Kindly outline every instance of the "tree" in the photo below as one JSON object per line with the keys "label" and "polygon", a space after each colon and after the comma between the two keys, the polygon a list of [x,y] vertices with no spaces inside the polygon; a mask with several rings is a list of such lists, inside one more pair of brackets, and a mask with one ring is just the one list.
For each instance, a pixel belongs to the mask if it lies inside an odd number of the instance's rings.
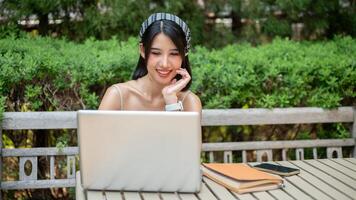
{"label": "tree", "polygon": [[64,17],[69,14],[68,8],[73,5],[75,5],[75,0],[48,0],[44,1],[40,0],[3,0],[0,4],[1,8],[0,12],[2,16],[6,16],[8,18],[8,22],[16,22],[20,20],[39,20],[38,27],[39,33],[42,35],[48,35],[50,30],[50,21]]}
{"label": "tree", "polygon": [[204,41],[204,35],[202,30],[204,23],[204,17],[203,10],[198,6],[197,2],[188,0],[177,1],[171,0],[156,0],[152,1],[146,0],[138,0],[134,1],[122,0],[53,0],[46,1],[38,0],[27,0],[23,1],[17,0],[5,0],[0,3],[1,8],[0,13],[7,18],[6,23],[16,23],[20,20],[25,20],[34,19],[39,20],[37,27],[40,35],[47,35],[51,33],[69,38],[77,41],[81,41],[89,37],[94,37],[98,39],[108,39],[115,36],[119,39],[126,39],[130,36],[138,34],[141,24],[149,15],[155,12],[168,12],[176,14],[186,21],[190,27],[193,35],[200,42]]}

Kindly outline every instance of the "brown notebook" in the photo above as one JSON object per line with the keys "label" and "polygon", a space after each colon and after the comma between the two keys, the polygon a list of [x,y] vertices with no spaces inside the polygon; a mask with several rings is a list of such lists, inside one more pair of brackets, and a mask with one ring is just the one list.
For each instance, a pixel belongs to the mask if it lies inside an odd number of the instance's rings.
{"label": "brown notebook", "polygon": [[203,175],[216,182],[233,191],[240,193],[240,194],[249,192],[262,191],[270,190],[279,188],[283,186],[283,179],[278,176],[259,171],[244,164],[232,164],[210,163],[203,163],[202,166]]}

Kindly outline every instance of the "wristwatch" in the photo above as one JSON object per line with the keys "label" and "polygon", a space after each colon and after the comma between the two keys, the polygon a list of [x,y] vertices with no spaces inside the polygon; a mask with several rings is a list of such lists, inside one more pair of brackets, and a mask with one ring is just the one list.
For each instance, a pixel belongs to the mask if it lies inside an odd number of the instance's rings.
{"label": "wristwatch", "polygon": [[183,106],[182,101],[178,101],[177,103],[166,105],[165,108],[166,111],[183,111]]}

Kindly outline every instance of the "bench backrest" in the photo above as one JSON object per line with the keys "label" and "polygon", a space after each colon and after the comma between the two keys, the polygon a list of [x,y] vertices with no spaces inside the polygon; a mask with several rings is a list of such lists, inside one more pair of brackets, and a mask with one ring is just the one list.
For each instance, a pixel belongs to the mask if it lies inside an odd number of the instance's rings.
{"label": "bench backrest", "polygon": [[[304,159],[304,148],[312,148],[314,158],[317,158],[317,147],[326,147],[328,158],[336,152],[338,157],[342,157],[342,147],[354,147],[356,135],[355,114],[355,108],[351,107],[341,107],[333,110],[326,110],[319,108],[294,108],[272,109],[225,109],[203,110],[202,126],[208,126],[231,125],[251,125],[274,124],[298,124],[321,123],[353,122],[352,137],[347,139],[308,140],[278,141],[242,142],[212,143],[204,143],[202,147],[203,153],[208,155],[210,161],[214,162],[216,152],[223,152],[224,162],[232,162],[232,154],[236,151],[240,151],[242,156],[242,163],[247,161],[247,152],[251,151],[255,152],[257,161],[262,161],[263,156],[267,156],[268,160],[273,160],[273,150],[281,150],[283,160],[287,159],[286,152],[290,149],[295,149],[296,159]],[[65,147],[62,149],[43,147],[45,148],[6,149],[2,147],[2,137],[0,137],[0,153],[2,158],[6,157],[19,157],[19,181],[1,181],[1,189],[47,188],[54,187],[75,187],[75,169],[78,152],[78,147]],[[77,129],[76,112],[6,112],[0,129],[1,136],[3,130],[51,129]],[[50,177],[46,180],[37,180],[37,164],[39,155],[49,157],[50,171]],[[67,160],[67,179],[55,179],[55,160],[56,156],[66,156]],[[29,161],[32,165],[32,171],[29,175],[25,173],[25,163]],[[0,177],[2,173],[2,159],[0,161]],[[356,149],[355,147],[352,156],[356,157]]]}

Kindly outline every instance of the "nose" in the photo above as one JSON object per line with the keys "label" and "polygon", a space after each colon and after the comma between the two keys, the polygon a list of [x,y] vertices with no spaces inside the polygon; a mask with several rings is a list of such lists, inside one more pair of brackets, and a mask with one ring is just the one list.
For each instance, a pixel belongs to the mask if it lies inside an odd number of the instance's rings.
{"label": "nose", "polygon": [[166,68],[169,66],[169,60],[168,55],[163,55],[161,61],[161,67]]}

